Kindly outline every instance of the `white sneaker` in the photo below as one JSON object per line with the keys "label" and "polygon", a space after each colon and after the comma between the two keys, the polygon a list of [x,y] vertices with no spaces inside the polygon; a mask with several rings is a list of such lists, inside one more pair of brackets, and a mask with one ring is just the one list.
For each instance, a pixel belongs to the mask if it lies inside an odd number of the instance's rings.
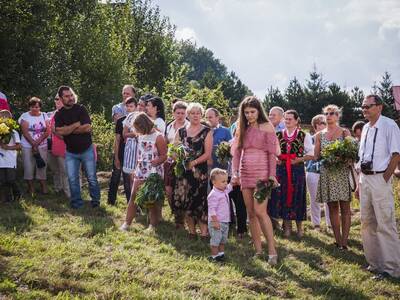
{"label": "white sneaker", "polygon": [[268,264],[272,266],[276,265],[278,262],[278,256],[276,255],[268,255]]}
{"label": "white sneaker", "polygon": [[128,231],[130,226],[125,222],[120,226],[119,230],[122,231],[127,232]]}
{"label": "white sneaker", "polygon": [[155,227],[154,226],[150,224],[146,230],[144,230],[148,233],[154,233],[155,231]]}

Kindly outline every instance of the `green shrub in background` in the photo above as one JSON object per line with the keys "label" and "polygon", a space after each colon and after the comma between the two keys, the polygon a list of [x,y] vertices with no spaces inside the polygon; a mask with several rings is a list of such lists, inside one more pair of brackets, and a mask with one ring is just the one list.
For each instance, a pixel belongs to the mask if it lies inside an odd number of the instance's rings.
{"label": "green shrub in background", "polygon": [[97,171],[111,171],[112,165],[113,152],[113,148],[115,133],[114,135],[115,126],[113,122],[107,121],[104,112],[102,113],[90,113],[92,123],[93,137],[93,141],[97,147],[97,153],[98,157],[97,164]]}

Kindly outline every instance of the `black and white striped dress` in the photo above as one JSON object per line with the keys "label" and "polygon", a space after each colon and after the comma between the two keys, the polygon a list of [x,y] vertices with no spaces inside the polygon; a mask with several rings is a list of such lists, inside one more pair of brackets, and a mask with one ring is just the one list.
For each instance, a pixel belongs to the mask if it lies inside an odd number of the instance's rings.
{"label": "black and white striped dress", "polygon": [[[125,146],[124,155],[123,168],[123,172],[128,174],[132,174],[134,171],[136,166],[137,160],[137,145],[138,145],[136,136],[133,138],[127,138]],[[138,114],[134,112],[134,113],[129,114],[125,120],[124,121],[124,127],[128,127],[130,132],[134,130],[132,125],[133,123],[134,117]]]}

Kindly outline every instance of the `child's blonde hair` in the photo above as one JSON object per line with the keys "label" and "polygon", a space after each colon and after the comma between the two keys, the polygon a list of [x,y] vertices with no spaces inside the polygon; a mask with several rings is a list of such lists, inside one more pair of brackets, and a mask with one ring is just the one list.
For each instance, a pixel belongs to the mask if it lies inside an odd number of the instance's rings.
{"label": "child's blonde hair", "polygon": [[218,168],[214,168],[210,173],[210,178],[212,182],[215,180],[218,175],[224,175],[228,176],[228,174],[226,170]]}

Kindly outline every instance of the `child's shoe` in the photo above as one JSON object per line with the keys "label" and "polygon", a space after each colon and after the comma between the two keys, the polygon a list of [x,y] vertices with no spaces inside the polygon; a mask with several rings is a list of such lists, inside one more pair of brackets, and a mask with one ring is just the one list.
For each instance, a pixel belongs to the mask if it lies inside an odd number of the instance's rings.
{"label": "child's shoe", "polygon": [[278,256],[276,255],[268,255],[268,261],[267,261],[269,265],[274,266],[278,263]]}
{"label": "child's shoe", "polygon": [[119,230],[122,231],[127,232],[128,231],[130,226],[125,222],[120,226]]}

